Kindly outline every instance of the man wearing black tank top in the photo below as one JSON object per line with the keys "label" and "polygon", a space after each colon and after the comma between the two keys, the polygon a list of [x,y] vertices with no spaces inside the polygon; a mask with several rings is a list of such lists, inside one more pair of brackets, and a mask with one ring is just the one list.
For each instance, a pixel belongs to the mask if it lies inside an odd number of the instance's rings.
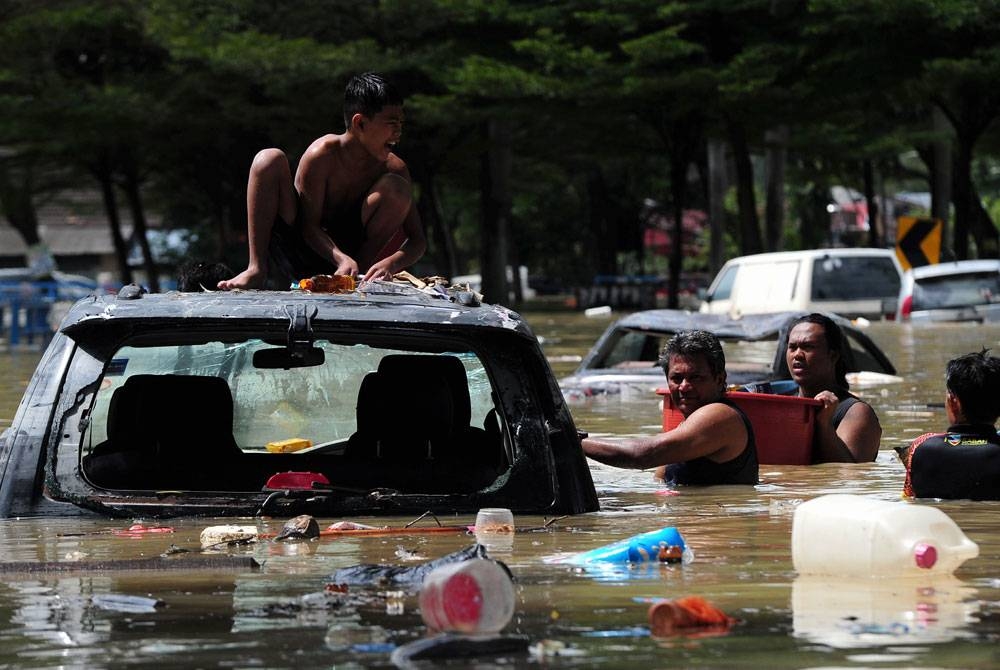
{"label": "man wearing black tank top", "polygon": [[817,413],[813,447],[813,462],[873,462],[878,452],[882,430],[877,416],[871,407],[849,392],[844,355],[846,340],[840,327],[830,318],[822,314],[814,313],[798,319],[791,327],[786,354],[786,361],[792,377],[799,386],[799,396],[815,398],[824,404]]}
{"label": "man wearing black tank top", "polygon": [[648,437],[621,439],[585,438],[582,443],[587,456],[600,462],[619,467],[643,469],[667,466],[657,471],[669,483],[686,485],[753,484],[758,483],[758,462],[752,427],[744,413],[725,399],[726,383],[725,357],[718,339],[707,331],[692,331],[676,334],[664,347],[659,361],[664,366],[672,401],[685,418],[676,429]]}

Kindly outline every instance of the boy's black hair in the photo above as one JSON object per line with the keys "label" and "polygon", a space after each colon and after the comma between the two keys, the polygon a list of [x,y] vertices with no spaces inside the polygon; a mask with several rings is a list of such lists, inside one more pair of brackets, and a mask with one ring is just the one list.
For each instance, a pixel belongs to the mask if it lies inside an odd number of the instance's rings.
{"label": "boy's black hair", "polygon": [[984,349],[980,352],[962,355],[949,361],[946,366],[946,388],[960,400],[962,412],[968,422],[993,424],[1000,415],[1000,358],[988,355],[988,349]]}
{"label": "boy's black hair", "polygon": [[215,291],[219,282],[233,277],[234,273],[228,266],[221,262],[209,263],[198,261],[191,261],[182,265],[178,271],[177,290],[183,292],[199,292],[203,290]]}
{"label": "boy's black hair", "polygon": [[379,112],[386,106],[403,106],[403,97],[396,87],[381,75],[373,72],[368,72],[363,74],[353,76],[348,82],[345,90],[344,103],[344,115],[345,127],[349,129],[351,125],[351,120],[355,114],[359,113],[366,117],[371,118]]}
{"label": "boy's black hair", "polygon": [[701,330],[676,333],[664,346],[658,362],[669,376],[669,362],[670,356],[675,355],[689,356],[700,355],[704,356],[713,375],[725,374],[726,369],[725,356],[719,340],[714,334]]}
{"label": "boy's black hair", "polygon": [[832,352],[837,353],[837,359],[835,363],[835,382],[845,390],[850,387],[846,377],[847,369],[847,343],[845,335],[839,325],[826,315],[818,313],[812,313],[796,319],[789,328],[789,332],[796,326],[803,323],[811,323],[820,325],[823,329],[828,349]]}

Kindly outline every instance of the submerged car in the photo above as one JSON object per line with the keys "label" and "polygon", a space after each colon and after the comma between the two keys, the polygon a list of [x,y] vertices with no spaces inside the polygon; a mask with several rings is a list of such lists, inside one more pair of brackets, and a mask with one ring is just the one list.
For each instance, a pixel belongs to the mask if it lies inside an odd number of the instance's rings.
{"label": "submerged car", "polygon": [[898,302],[899,306],[898,320],[916,322],[957,321],[974,322],[1000,322],[1000,259],[982,259],[933,264],[909,269],[904,275]]}
{"label": "submerged car", "polygon": [[523,513],[570,514],[598,510],[597,496],[573,421],[534,335],[519,314],[479,302],[475,294],[438,287],[423,290],[396,282],[372,282],[344,294],[256,291],[148,294],[131,285],[114,296],[93,296],[75,303],[46,350],[26,390],[11,426],[0,435],[0,517],[89,513],[127,517],[387,514],[425,512],[475,513],[481,507],[504,507]]}
{"label": "submerged car", "polygon": [[[785,359],[789,331],[794,321],[809,312],[792,311],[767,314],[745,315],[739,319],[720,314],[707,314],[676,310],[648,310],[631,314],[610,325],[590,350],[574,373],[560,381],[560,386],[569,400],[576,400],[595,396],[620,394],[624,391],[652,392],[665,385],[664,373],[657,360],[664,345],[675,333],[693,330],[707,330],[720,339],[726,358],[727,383],[755,390],[767,390],[778,393],[797,392]],[[895,368],[879,347],[864,333],[843,317],[827,313],[843,330],[849,345],[846,361],[851,383],[898,381]]]}

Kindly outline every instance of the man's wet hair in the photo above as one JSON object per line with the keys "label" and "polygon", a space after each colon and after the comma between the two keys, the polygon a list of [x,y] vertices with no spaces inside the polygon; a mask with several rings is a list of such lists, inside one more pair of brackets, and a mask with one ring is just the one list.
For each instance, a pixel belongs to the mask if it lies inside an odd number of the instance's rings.
{"label": "man's wet hair", "polygon": [[1000,358],[990,356],[987,348],[979,352],[966,354],[950,360],[946,365],[946,389],[957,397],[961,404],[962,413],[969,422],[993,424],[1000,415]]}
{"label": "man's wet hair", "polygon": [[846,377],[847,369],[847,343],[846,338],[840,326],[828,316],[818,313],[812,313],[796,319],[789,328],[789,332],[798,325],[804,323],[811,323],[820,325],[823,329],[827,346],[830,351],[837,353],[837,359],[835,363],[835,382],[845,390],[850,387]]}
{"label": "man's wet hair", "polygon": [[219,282],[233,277],[234,273],[228,266],[220,262],[212,262],[192,261],[184,264],[178,269],[177,284],[177,290],[183,292],[199,292],[204,290],[215,291]]}
{"label": "man's wet hair", "polygon": [[396,87],[381,75],[373,72],[368,72],[363,74],[353,76],[348,82],[345,90],[344,103],[344,116],[345,126],[349,129],[351,125],[351,120],[355,114],[359,113],[366,117],[371,118],[380,112],[385,106],[403,106],[403,97]]}
{"label": "man's wet hair", "polygon": [[679,355],[687,357],[698,355],[704,356],[713,375],[724,374],[726,366],[725,355],[719,340],[714,334],[703,330],[677,332],[664,346],[659,359],[659,365],[669,374],[669,362],[671,355]]}

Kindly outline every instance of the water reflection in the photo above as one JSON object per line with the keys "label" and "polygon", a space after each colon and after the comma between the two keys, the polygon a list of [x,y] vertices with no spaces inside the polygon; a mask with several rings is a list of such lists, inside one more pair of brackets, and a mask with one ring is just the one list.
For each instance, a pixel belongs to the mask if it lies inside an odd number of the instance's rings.
{"label": "water reflection", "polygon": [[[943,402],[944,363],[953,356],[986,347],[1000,350],[1000,325],[911,327],[877,322],[868,331],[896,364],[903,382],[858,388],[879,414],[883,427],[882,449],[875,463],[762,467],[760,486],[665,491],[648,473],[592,465],[602,511],[563,519],[535,532],[519,532],[501,556],[517,578],[517,605],[508,632],[527,635],[542,648],[567,651],[551,661],[565,667],[803,667],[876,665],[880,667],[992,667],[996,663],[995,641],[1000,635],[1000,503],[929,502],[947,513],[980,548],[980,556],[965,563],[950,580],[928,584],[813,582],[797,576],[790,561],[792,513],[799,502],[827,493],[852,493],[887,500],[899,500],[904,472],[891,448],[945,424]],[[342,600],[323,591],[335,569],[361,563],[407,564],[408,556],[435,558],[468,545],[471,535],[455,536],[343,537],[288,544],[266,542],[226,552],[256,557],[262,568],[255,571],[186,570],[152,574],[136,572],[6,575],[0,591],[0,667],[105,667],[131,665],[186,667],[276,667],[387,666],[391,649],[426,635],[413,594],[392,595],[384,589],[359,590]],[[232,519],[171,520],[174,534],[131,538],[110,534],[134,520],[82,519],[0,520],[0,553],[5,561],[103,560],[158,556],[172,544],[200,552],[200,530]],[[586,551],[632,535],[675,525],[695,555],[691,564],[643,566],[616,579],[545,559]],[[741,622],[729,635],[695,640],[649,638],[646,615],[650,599],[698,594]],[[595,433],[638,434],[657,430],[663,418],[657,397],[597,398],[570,406],[578,427]],[[608,322],[575,314],[527,314],[558,377],[569,373]],[[0,352],[0,430],[8,426],[38,355]],[[111,594],[154,597],[166,603],[151,612],[125,612],[95,607],[92,596]],[[517,528],[541,528],[549,519],[514,514]],[[276,533],[284,520],[260,520],[261,529]],[[474,518],[461,515],[442,523],[472,526]],[[526,657],[508,660],[514,666],[541,664]],[[360,519],[374,526],[400,519]],[[321,527],[340,519],[320,519]]]}
{"label": "water reflection", "polygon": [[933,580],[838,580],[835,588],[831,588],[830,578],[800,576],[794,579],[792,589],[793,627],[795,636],[836,648],[854,648],[936,643],[947,642],[959,637],[971,637],[975,634],[966,627],[975,621],[979,608],[975,598],[977,590],[952,577],[944,577]]}

